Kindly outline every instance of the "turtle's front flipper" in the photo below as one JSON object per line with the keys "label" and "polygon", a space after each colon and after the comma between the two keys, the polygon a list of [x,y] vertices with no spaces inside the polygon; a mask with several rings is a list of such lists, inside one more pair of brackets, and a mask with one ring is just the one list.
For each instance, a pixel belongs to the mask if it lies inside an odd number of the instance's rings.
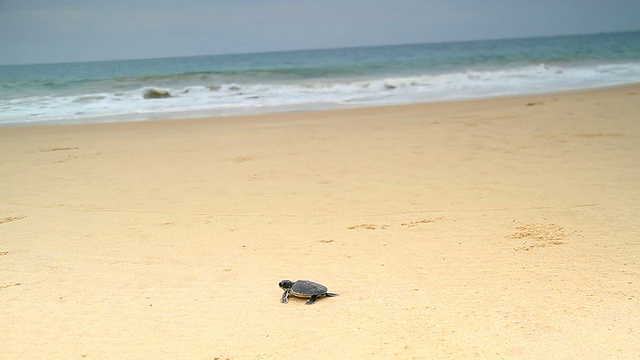
{"label": "turtle's front flipper", "polygon": [[288,296],[290,292],[290,290],[288,289],[286,290],[285,290],[282,296],[281,301],[284,305],[285,304],[288,302]]}
{"label": "turtle's front flipper", "polygon": [[318,297],[317,295],[312,295],[310,299],[304,303],[307,305],[311,305],[315,303],[317,301]]}

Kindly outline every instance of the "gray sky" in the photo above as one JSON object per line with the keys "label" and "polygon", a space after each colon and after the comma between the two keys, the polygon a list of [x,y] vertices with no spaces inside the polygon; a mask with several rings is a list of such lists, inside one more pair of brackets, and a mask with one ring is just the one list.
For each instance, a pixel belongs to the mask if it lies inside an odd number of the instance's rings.
{"label": "gray sky", "polygon": [[621,31],[640,30],[640,0],[634,0],[123,0],[0,0],[0,64],[102,60],[212,54],[317,48],[487,39]]}

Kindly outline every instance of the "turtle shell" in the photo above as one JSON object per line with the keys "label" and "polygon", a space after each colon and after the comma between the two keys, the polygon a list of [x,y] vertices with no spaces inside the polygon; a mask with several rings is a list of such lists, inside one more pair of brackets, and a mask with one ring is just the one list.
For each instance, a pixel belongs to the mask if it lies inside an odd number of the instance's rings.
{"label": "turtle shell", "polygon": [[308,298],[314,295],[321,295],[327,293],[327,288],[320,284],[311,281],[305,280],[297,280],[291,288],[291,294],[297,297]]}

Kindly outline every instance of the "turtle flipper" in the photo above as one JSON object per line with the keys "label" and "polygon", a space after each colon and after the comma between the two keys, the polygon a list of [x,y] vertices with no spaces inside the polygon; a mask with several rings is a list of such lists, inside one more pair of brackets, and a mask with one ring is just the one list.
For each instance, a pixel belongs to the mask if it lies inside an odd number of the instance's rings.
{"label": "turtle flipper", "polygon": [[334,297],[339,296],[339,294],[333,293],[327,293],[323,296],[330,297]]}
{"label": "turtle flipper", "polygon": [[306,305],[310,305],[314,304],[317,301],[318,297],[317,295],[312,295],[309,300],[305,302]]}
{"label": "turtle flipper", "polygon": [[286,290],[285,290],[282,296],[281,301],[284,305],[285,304],[288,302],[288,296],[290,292],[290,290],[288,289]]}

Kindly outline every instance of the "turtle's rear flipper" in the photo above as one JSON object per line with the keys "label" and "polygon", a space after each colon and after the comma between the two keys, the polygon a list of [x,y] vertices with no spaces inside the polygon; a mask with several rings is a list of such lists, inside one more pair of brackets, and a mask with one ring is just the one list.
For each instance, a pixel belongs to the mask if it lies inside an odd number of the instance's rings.
{"label": "turtle's rear flipper", "polygon": [[326,293],[325,296],[328,297],[332,297],[339,296],[339,294],[333,293]]}
{"label": "turtle's rear flipper", "polygon": [[313,295],[309,300],[304,303],[307,305],[311,305],[313,304],[317,301],[318,297],[317,295]]}

